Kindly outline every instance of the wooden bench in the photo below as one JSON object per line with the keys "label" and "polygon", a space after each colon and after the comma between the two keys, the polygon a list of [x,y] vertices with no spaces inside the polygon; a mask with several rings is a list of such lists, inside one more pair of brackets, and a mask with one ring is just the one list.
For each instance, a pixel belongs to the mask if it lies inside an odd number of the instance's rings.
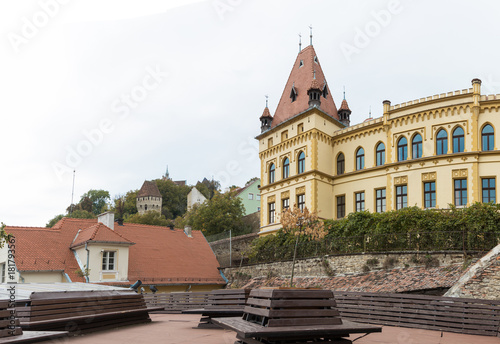
{"label": "wooden bench", "polygon": [[137,294],[132,291],[71,291],[67,292],[36,292],[31,294],[29,303],[22,307],[17,307],[21,327],[25,330],[64,330],[76,334],[127,325],[142,323],[151,321],[148,313],[148,309],[141,294]]}
{"label": "wooden bench", "polygon": [[208,296],[207,305],[201,309],[193,309],[185,310],[181,313],[188,314],[201,314],[202,316],[198,325],[197,328],[221,328],[212,322],[212,318],[219,317],[240,317],[243,315],[245,306],[250,293],[250,289],[223,289],[212,291]]}
{"label": "wooden bench", "polygon": [[15,308],[8,308],[9,302],[5,300],[0,300],[0,344],[21,343],[25,343],[47,339],[52,339],[68,335],[67,332],[62,331],[56,332],[25,331],[24,332],[20,326],[20,322],[17,316]]}
{"label": "wooden bench", "polygon": [[185,292],[183,293],[166,293],[144,294],[144,298],[147,303],[148,307],[163,307],[163,310],[158,310],[153,313],[181,313],[183,310],[197,308],[195,309],[204,308],[207,304],[209,292]]}
{"label": "wooden bench", "polygon": [[457,298],[411,294],[397,294],[354,292],[339,292],[334,292],[338,308],[343,319],[350,319],[358,322],[402,327],[415,328],[479,335],[497,336],[500,325],[500,301],[475,299]]}
{"label": "wooden bench", "polygon": [[292,344],[299,343],[352,343],[344,338],[352,333],[365,333],[380,332],[381,328],[376,326],[354,323],[340,318],[332,291],[326,290],[268,289],[253,289],[250,294],[242,318],[214,318],[213,322],[225,328],[236,331],[239,342],[248,344],[267,343]]}

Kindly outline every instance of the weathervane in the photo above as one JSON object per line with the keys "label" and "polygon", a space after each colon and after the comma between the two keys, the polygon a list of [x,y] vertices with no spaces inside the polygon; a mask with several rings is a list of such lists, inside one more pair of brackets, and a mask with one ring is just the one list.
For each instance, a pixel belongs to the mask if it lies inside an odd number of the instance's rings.
{"label": "weathervane", "polygon": [[268,100],[269,96],[267,95],[265,95],[266,101],[266,109],[268,106]]}
{"label": "weathervane", "polygon": [[301,48],[302,45],[301,40],[301,34],[300,33],[298,34],[299,38],[299,53],[300,53],[302,49]]}
{"label": "weathervane", "polygon": [[312,30],[313,29],[312,24],[309,26],[310,30],[310,43],[311,47],[313,45],[312,40],[313,37]]}
{"label": "weathervane", "polygon": [[345,84],[343,87],[343,98],[345,101]]}

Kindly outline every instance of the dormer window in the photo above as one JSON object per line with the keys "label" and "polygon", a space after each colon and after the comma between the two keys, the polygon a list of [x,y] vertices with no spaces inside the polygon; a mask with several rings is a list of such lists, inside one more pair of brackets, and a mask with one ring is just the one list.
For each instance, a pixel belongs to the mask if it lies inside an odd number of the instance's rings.
{"label": "dormer window", "polygon": [[292,86],[292,88],[291,92],[290,97],[293,103],[297,98],[297,92],[294,86]]}
{"label": "dormer window", "polygon": [[325,84],[323,88],[322,93],[322,94],[324,98],[327,98],[328,94],[328,91],[326,83]]}
{"label": "dormer window", "polygon": [[316,55],[314,58],[314,62],[317,63],[318,63],[318,59]]}
{"label": "dormer window", "polygon": [[304,65],[303,60],[300,60],[299,67],[299,68],[303,66]]}

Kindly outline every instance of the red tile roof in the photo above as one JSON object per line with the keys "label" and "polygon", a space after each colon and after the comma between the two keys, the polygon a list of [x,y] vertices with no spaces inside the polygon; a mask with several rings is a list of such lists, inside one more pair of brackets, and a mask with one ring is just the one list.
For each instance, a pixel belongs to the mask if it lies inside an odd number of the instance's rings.
{"label": "red tile roof", "polygon": [[261,117],[260,118],[260,119],[264,118],[269,117],[272,119],[272,117],[270,113],[269,108],[266,106]]}
{"label": "red tile roof", "polygon": [[[316,78],[318,89],[322,89],[326,82],[324,74],[318,60],[315,61],[316,53],[313,46],[308,46],[301,51],[297,57],[274,115],[271,127],[275,127],[288,119],[309,109],[309,97],[306,93]],[[327,114],[338,120],[337,108],[335,104],[327,84],[326,85],[328,93],[326,99],[322,95],[320,109]],[[293,86],[297,93],[297,98],[293,103],[289,97]],[[301,67],[301,60],[303,65]]]}
{"label": "red tile roof", "polygon": [[125,238],[113,230],[106,226],[101,223],[98,223],[79,232],[76,237],[73,244],[69,247],[74,248],[84,244],[87,242],[113,243],[124,244],[134,244],[133,242]]}
{"label": "red tile roof", "polygon": [[192,230],[192,238],[188,237],[181,228],[172,230],[166,227],[153,226],[125,223],[124,226],[115,226],[115,231],[137,244],[129,247],[129,280],[134,281],[140,279],[143,283],[172,284],[186,283],[193,284],[225,284],[218,270],[219,265],[210,246],[201,232]]}
{"label": "red tile roof", "polygon": [[161,197],[161,194],[155,182],[153,181],[145,181],[142,186],[137,195],[137,197],[145,197],[150,196],[157,197]]}
{"label": "red tile roof", "polygon": [[[219,265],[211,248],[201,232],[193,230],[191,239],[180,229],[171,230],[165,227],[126,223],[122,226],[116,225],[114,231],[102,224],[98,224],[96,219],[77,219],[63,218],[53,228],[5,227],[6,232],[14,235],[16,248],[16,264],[19,271],[63,271],[68,274],[73,282],[84,282],[84,278],[77,275],[76,271],[80,269],[73,252],[69,247],[74,247],[73,240],[77,243],[83,243],[88,240],[109,241],[124,243],[136,243],[129,247],[129,266],[128,277],[131,282],[141,279],[143,283],[168,284],[225,284],[218,270]],[[114,283],[107,284],[129,284],[128,282]]]}
{"label": "red tile roof", "polygon": [[344,98],[341,104],[341,108],[340,106],[339,111],[342,110],[350,110],[347,102]]}

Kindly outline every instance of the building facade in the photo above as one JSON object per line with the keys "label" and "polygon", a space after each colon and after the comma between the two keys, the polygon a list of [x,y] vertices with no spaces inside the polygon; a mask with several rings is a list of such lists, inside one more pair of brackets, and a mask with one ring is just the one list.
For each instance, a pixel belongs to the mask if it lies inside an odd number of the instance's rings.
{"label": "building facade", "polygon": [[188,194],[187,197],[187,210],[190,211],[196,203],[197,204],[201,204],[206,201],[206,197],[194,186]]}
{"label": "building facade", "polygon": [[259,188],[260,186],[260,179],[256,179],[246,185],[242,188],[236,190],[236,196],[240,198],[245,209],[245,216],[260,211],[261,201],[261,196]]}
{"label": "building facade", "polygon": [[473,79],[471,88],[422,98],[393,106],[389,101],[383,101],[383,116],[350,126],[350,112],[346,99],[337,110],[312,45],[299,53],[274,116],[267,107],[261,117],[261,133],[258,137],[261,163],[261,234],[271,233],[280,228],[279,215],[283,210],[294,205],[317,212],[320,217],[338,219],[356,211],[382,212],[410,206],[425,208],[449,208],[450,204],[463,208],[475,202],[496,202],[496,179],[500,166],[500,155],[497,144],[496,129],[500,124],[500,96],[481,95],[481,80]]}

